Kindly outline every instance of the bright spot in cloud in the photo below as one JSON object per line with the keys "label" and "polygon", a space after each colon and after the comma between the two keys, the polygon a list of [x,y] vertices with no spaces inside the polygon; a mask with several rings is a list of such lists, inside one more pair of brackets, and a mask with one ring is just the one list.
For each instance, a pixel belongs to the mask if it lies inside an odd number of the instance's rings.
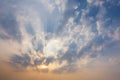
{"label": "bright spot in cloud", "polygon": [[46,56],[47,57],[52,56],[56,56],[58,52],[62,49],[63,45],[62,46],[61,40],[57,39],[53,39],[49,41],[48,41],[46,45],[45,44],[44,53]]}
{"label": "bright spot in cloud", "polygon": [[48,66],[43,64],[44,65],[40,65],[39,64],[38,69],[48,69]]}

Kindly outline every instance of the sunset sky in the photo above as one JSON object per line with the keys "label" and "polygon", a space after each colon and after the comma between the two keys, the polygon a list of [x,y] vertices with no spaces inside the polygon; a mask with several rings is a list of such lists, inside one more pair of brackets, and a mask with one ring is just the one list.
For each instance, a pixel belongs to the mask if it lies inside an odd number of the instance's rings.
{"label": "sunset sky", "polygon": [[0,0],[0,80],[120,80],[120,0]]}

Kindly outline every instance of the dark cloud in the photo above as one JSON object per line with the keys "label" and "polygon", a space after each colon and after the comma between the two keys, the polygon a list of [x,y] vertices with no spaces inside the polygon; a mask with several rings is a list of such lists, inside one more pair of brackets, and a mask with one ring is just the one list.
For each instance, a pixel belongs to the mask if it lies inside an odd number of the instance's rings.
{"label": "dark cloud", "polygon": [[[56,60],[52,57],[44,58],[46,57],[41,57],[33,59],[32,57],[36,57],[31,55],[33,54],[23,54],[21,55],[14,55],[12,56],[10,61],[12,62],[9,62],[10,65],[16,67],[17,68],[21,68],[22,66],[23,69],[29,67],[35,67],[35,69],[33,70],[40,72],[45,72],[45,73],[49,71],[46,67],[46,69],[40,69],[36,67],[39,66],[43,64],[46,65],[48,65],[54,61]],[[18,69],[18,71],[19,71],[19,70]]]}
{"label": "dark cloud", "polygon": [[16,67],[16,65],[20,65],[24,67],[31,66],[32,64],[31,63],[31,59],[29,55],[27,54],[23,54],[22,56],[16,55],[12,56],[11,60],[13,65],[14,63]]}

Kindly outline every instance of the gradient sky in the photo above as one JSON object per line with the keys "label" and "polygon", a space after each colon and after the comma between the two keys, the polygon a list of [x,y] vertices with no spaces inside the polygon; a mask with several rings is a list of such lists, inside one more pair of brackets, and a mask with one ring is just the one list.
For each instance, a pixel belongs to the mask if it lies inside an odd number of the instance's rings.
{"label": "gradient sky", "polygon": [[120,80],[120,0],[0,0],[0,80]]}

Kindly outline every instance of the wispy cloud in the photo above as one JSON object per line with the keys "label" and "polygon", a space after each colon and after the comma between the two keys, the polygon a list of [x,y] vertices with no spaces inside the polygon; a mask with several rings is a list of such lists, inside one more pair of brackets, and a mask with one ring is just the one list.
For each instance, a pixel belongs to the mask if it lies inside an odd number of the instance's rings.
{"label": "wispy cloud", "polygon": [[[116,64],[117,63],[119,64],[119,57],[115,56],[120,54],[119,53],[117,54],[112,58],[108,53],[107,57],[105,52],[107,49],[111,49],[109,45],[115,44],[116,43],[120,41],[120,26],[118,22],[119,18],[117,18],[113,15],[112,17],[107,15],[109,14],[107,13],[113,13],[108,10],[108,7],[110,7],[115,4],[114,2],[114,4],[108,0],[85,0],[80,0],[82,1],[74,0],[48,0],[44,1],[40,0],[25,0],[17,1],[19,0],[14,1],[14,0],[10,1],[10,2],[7,0],[0,3],[1,7],[0,8],[0,41],[1,45],[0,50],[4,53],[8,53],[11,54],[10,60],[9,62],[10,64],[21,68],[29,71],[30,70],[41,72],[65,73],[76,72],[80,70],[81,69],[85,69],[93,66],[97,68],[98,66],[96,65],[102,65],[106,64],[111,66]],[[9,49],[7,48],[11,49],[11,53],[10,50],[7,52],[2,48]],[[116,6],[119,7],[119,5]],[[102,57],[103,61],[101,59]],[[11,47],[9,46],[12,45]],[[13,50],[16,49],[15,51]],[[115,53],[110,53],[113,54]]]}

